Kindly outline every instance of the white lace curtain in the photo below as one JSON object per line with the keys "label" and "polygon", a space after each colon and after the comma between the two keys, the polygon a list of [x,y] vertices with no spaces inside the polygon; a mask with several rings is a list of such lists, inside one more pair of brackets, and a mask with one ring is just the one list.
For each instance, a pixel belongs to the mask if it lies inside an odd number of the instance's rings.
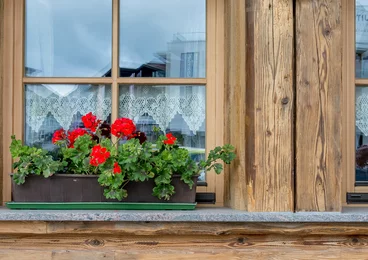
{"label": "white lace curtain", "polygon": [[368,136],[368,89],[364,88],[356,88],[356,127],[366,136]]}
{"label": "white lace curtain", "polygon": [[[144,87],[122,86],[119,101],[120,116],[131,118],[136,121],[144,114],[150,115],[164,132],[177,114],[181,115],[183,119],[194,134],[204,126],[205,116],[205,91],[204,87],[197,87],[185,86],[181,87],[173,86],[156,86]],[[39,132],[48,114],[51,114],[60,125],[65,129],[69,129],[72,123],[74,117],[77,113],[84,114],[91,112],[95,113],[101,119],[106,120],[111,111],[111,90],[103,87],[73,86],[66,87],[62,85],[56,85],[51,88],[41,85],[26,86],[26,123],[34,132]],[[56,91],[59,87],[61,91]]]}

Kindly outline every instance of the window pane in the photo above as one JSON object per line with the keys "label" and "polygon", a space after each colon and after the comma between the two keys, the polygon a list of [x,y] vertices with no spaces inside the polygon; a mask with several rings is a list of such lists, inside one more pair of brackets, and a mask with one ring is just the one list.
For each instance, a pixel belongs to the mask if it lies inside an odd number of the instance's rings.
{"label": "window pane", "polygon": [[111,86],[107,85],[47,85],[26,85],[25,90],[25,121],[25,144],[42,147],[48,150],[52,150],[54,146],[51,141],[54,131],[61,128],[68,130],[84,127],[80,117],[92,111],[95,114],[101,119],[110,122],[111,112]]}
{"label": "window pane", "polygon": [[193,78],[201,78],[205,77],[206,43],[206,0],[162,0],[158,1],[146,0],[120,0],[120,77],[170,77]]}
{"label": "window pane", "polygon": [[108,73],[111,68],[112,20],[112,0],[26,0],[26,21],[25,64],[25,75],[31,77],[101,77]]}
{"label": "window pane", "polygon": [[356,87],[356,182],[363,181],[368,181],[368,85],[363,87]]}
{"label": "window pane", "polygon": [[190,150],[192,158],[198,161],[205,158],[205,86],[162,86],[158,85],[152,86],[124,85],[120,85],[119,108],[119,113],[121,117],[127,117],[133,119],[137,126],[137,130],[141,131],[145,133],[148,141],[155,142],[157,137],[153,130],[156,126],[161,130],[161,134],[171,132],[177,138],[179,145]]}
{"label": "window pane", "polygon": [[356,78],[368,78],[368,0],[356,0]]}

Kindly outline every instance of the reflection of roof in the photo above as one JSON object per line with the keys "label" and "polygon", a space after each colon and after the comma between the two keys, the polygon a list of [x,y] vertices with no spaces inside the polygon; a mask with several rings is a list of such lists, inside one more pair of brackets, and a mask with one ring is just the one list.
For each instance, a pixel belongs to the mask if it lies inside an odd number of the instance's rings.
{"label": "reflection of roof", "polygon": [[[152,77],[152,72],[160,72],[165,73],[166,68],[166,64],[150,62],[150,63],[143,64],[139,67],[134,69],[135,68],[120,68],[120,76],[123,77],[130,77],[132,76],[137,77],[140,73],[140,77],[144,77],[149,76],[147,77]],[[111,68],[102,76],[103,77],[111,77]]]}
{"label": "reflection of roof", "polygon": [[148,64],[144,64],[140,66],[137,70],[138,70],[145,68],[149,68],[157,71],[161,70],[159,71],[165,71],[166,67],[166,64],[158,63],[146,63]]}
{"label": "reflection of roof", "polygon": [[34,76],[42,71],[40,70],[29,67],[25,67],[25,74],[28,76]]}

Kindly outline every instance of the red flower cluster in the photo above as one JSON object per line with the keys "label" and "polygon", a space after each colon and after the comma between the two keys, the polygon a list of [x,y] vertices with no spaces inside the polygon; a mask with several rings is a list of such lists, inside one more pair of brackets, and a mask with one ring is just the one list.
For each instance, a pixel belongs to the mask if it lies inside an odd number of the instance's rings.
{"label": "red flower cluster", "polygon": [[164,142],[164,144],[173,145],[175,142],[177,138],[176,138],[171,134],[173,133],[170,133],[166,134],[166,136],[167,140],[162,141]]}
{"label": "red flower cluster", "polygon": [[121,168],[117,162],[114,162],[114,166],[113,171],[114,174],[118,174],[122,172]]}
{"label": "red flower cluster", "polygon": [[52,139],[52,143],[54,144],[58,142],[59,141],[65,140],[67,137],[66,133],[64,129],[58,129],[60,130],[56,130],[53,135]]}
{"label": "red flower cluster", "polygon": [[72,131],[68,131],[69,146],[67,147],[72,148],[74,147],[74,143],[76,139],[80,136],[85,135],[83,134],[87,134],[87,131],[83,129],[79,128],[76,129]]}
{"label": "red flower cluster", "polygon": [[97,128],[101,122],[101,120],[97,120],[97,117],[90,112],[91,113],[89,113],[81,117],[83,123],[85,127],[89,129],[93,132],[95,132]]}
{"label": "red flower cluster", "polygon": [[110,153],[106,148],[101,146],[102,145],[95,145],[92,149],[92,151],[90,157],[90,163],[92,166],[96,166],[96,167],[103,163],[110,157]]}
{"label": "red flower cluster", "polygon": [[111,126],[111,132],[114,136],[119,137],[119,138],[124,136],[128,137],[129,136],[134,132],[135,132],[136,128],[132,120],[128,118],[118,118]]}

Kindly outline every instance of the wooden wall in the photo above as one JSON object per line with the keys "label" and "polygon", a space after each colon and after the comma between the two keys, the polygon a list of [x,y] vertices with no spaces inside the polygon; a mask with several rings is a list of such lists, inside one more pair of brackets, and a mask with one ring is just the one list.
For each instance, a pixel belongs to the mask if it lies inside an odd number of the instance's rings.
{"label": "wooden wall", "polygon": [[359,224],[339,224],[267,223],[170,223],[84,222],[0,222],[0,260],[46,260],[87,259],[91,260],[160,259],[250,259],[366,259],[368,254],[367,240],[367,226]]}
{"label": "wooden wall", "polygon": [[[225,141],[233,144],[237,147],[238,159],[227,171],[225,185],[225,203],[232,208],[251,211],[339,211],[341,206],[341,149],[342,54],[341,0],[224,0],[225,8],[225,127]],[[2,145],[3,127],[2,120],[3,100],[11,104],[11,93],[5,88],[13,83],[10,79],[3,80],[2,67],[3,55],[11,59],[11,53],[0,50],[0,57],[0,93],[3,98],[0,103],[0,149]],[[4,17],[3,10],[3,0],[0,0],[0,49],[7,43],[11,49],[11,33],[4,41],[3,34]],[[5,124],[10,124],[11,119],[7,118]],[[4,159],[0,158],[0,169]],[[10,135],[8,130],[4,135]]]}
{"label": "wooden wall", "polygon": [[341,112],[342,102],[342,41],[341,0],[320,0],[308,1],[298,0],[296,6],[296,109],[297,113],[296,122],[296,209],[311,211],[338,211],[341,205],[340,197],[342,168],[341,164],[342,152],[341,148],[342,144],[341,132],[342,124],[342,116]]}
{"label": "wooden wall", "polygon": [[[2,83],[3,81],[3,54],[4,36],[3,31],[4,23],[4,19],[2,19],[4,16],[4,4],[3,0],[0,0],[0,151],[2,151],[3,147],[3,141],[2,143],[3,137],[3,130],[2,132],[3,126],[3,98],[4,87]],[[2,187],[3,181],[2,175],[3,171],[3,158],[1,155],[0,160],[0,187]],[[0,192],[0,201],[2,201],[2,192]]]}
{"label": "wooden wall", "polygon": [[[228,205],[234,208],[254,211],[339,211],[341,206],[341,138],[342,116],[341,112],[342,98],[342,51],[341,0],[276,0],[272,1],[260,0],[227,0],[228,8],[226,29],[227,51],[227,72],[225,93],[226,101],[226,141],[236,144],[239,157],[237,163],[230,167],[228,181],[230,187],[227,196]],[[246,49],[239,46],[245,42]],[[231,12],[232,8],[237,8],[235,13]],[[241,9],[246,2],[245,10]]]}

